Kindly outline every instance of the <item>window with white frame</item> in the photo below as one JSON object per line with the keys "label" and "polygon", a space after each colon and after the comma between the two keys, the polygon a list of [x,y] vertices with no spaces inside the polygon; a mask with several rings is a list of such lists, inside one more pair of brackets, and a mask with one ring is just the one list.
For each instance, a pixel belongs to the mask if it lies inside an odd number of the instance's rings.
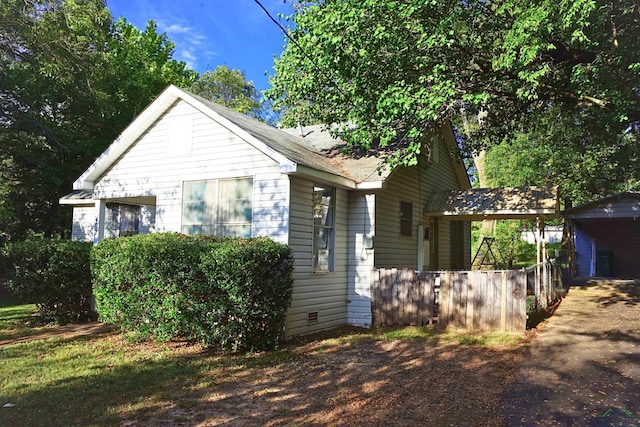
{"label": "window with white frame", "polygon": [[251,237],[252,210],[253,178],[238,178],[236,179],[204,180],[184,182],[183,189],[182,214],[182,232],[186,234],[201,234],[225,236]]}
{"label": "window with white frame", "polygon": [[107,203],[105,216],[106,222],[105,229],[106,237],[118,237],[134,235],[140,233],[140,222],[141,206],[118,203]]}
{"label": "window with white frame", "polygon": [[313,196],[313,209],[314,229],[313,240],[313,268],[314,272],[324,272],[333,271],[334,265],[334,235],[335,213],[335,188],[327,186],[314,185]]}

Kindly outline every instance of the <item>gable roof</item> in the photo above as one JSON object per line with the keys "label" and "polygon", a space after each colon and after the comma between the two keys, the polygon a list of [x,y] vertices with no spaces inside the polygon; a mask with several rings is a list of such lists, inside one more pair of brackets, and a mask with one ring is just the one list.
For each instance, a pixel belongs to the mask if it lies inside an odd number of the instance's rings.
{"label": "gable roof", "polygon": [[384,181],[390,174],[390,168],[385,164],[384,160],[386,156],[371,152],[363,154],[357,155],[350,153],[346,143],[342,140],[334,138],[329,131],[325,130],[323,125],[304,126],[304,134],[300,136],[300,130],[293,128],[284,128],[280,131],[295,137],[299,142],[304,144],[307,148],[321,154],[322,156],[338,161],[342,169],[349,172],[350,176],[358,182],[367,182],[371,183]]}
{"label": "gable roof", "polygon": [[183,101],[215,121],[279,163],[282,171],[286,173],[304,173],[323,176],[344,186],[355,188],[367,187],[368,177],[372,177],[371,182],[375,188],[381,181],[374,172],[384,163],[384,159],[376,158],[351,159],[339,149],[332,153],[316,149],[302,138],[295,136],[237,112],[231,110],[173,86],[169,86],[146,108],[136,118],[116,139],[89,167],[74,183],[74,190],[91,190],[96,181],[169,109],[178,101]]}
{"label": "gable roof", "polygon": [[[280,129],[271,126],[265,123],[232,110],[193,94],[187,94],[199,101],[204,105],[256,139],[265,143],[268,147],[287,158],[298,166],[302,166],[335,175],[352,181],[357,185],[366,182],[369,175],[379,167],[384,165],[384,158],[370,156],[365,159],[355,159],[339,150],[332,150],[324,148],[319,148],[311,144],[306,139]],[[333,148],[343,142],[334,140]]]}
{"label": "gable roof", "polygon": [[424,214],[431,216],[457,217],[465,220],[534,218],[538,216],[559,216],[559,203],[557,187],[549,187],[533,186],[531,187],[494,188],[487,188],[445,191],[433,193],[430,198],[425,208]]}
{"label": "gable roof", "polygon": [[[166,112],[179,101],[183,101],[218,123],[280,164],[281,172],[292,174],[302,174],[323,179],[348,188],[381,188],[391,172],[385,161],[386,154],[367,154],[355,156],[344,150],[345,145],[344,141],[332,138],[327,132],[321,132],[319,125],[311,138],[299,137],[293,130],[281,130],[171,85],[167,88],[146,108],[134,120],[74,183],[73,190],[92,190],[94,185],[133,144]],[[463,170],[458,175],[467,173]]]}
{"label": "gable roof", "polygon": [[564,210],[562,214],[564,218],[570,218],[574,219],[583,218],[636,218],[640,217],[640,193],[632,192],[624,192],[586,203],[576,207]]}

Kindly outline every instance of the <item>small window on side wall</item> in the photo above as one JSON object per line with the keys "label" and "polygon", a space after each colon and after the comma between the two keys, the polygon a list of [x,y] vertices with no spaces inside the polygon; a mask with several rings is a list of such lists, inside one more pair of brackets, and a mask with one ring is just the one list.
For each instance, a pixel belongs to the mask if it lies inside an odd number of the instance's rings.
{"label": "small window on side wall", "polygon": [[140,206],[116,203],[107,203],[105,237],[119,237],[135,235],[139,233],[140,223],[140,214],[141,210]]}
{"label": "small window on side wall", "polygon": [[400,236],[407,236],[411,237],[412,235],[413,214],[413,210],[412,203],[400,201]]}
{"label": "small window on side wall", "polygon": [[334,267],[334,232],[335,210],[335,188],[327,186],[315,185],[313,192],[313,217],[314,221],[313,248],[313,272],[326,272],[333,271]]}

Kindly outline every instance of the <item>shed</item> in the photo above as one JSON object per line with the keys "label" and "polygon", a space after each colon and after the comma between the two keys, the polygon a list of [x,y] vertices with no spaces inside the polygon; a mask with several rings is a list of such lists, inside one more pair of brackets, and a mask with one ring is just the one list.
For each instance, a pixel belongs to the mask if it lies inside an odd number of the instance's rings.
{"label": "shed", "polygon": [[563,215],[569,224],[576,251],[574,269],[577,276],[592,277],[640,278],[640,210],[640,193],[624,192],[575,207],[564,211]]}

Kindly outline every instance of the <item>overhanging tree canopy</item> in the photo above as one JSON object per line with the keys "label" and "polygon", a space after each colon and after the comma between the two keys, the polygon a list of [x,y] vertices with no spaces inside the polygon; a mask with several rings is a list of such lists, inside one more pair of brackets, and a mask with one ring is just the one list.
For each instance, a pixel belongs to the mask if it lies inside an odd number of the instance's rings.
{"label": "overhanging tree canopy", "polygon": [[172,59],[173,45],[164,34],[158,34],[152,21],[143,32],[123,20],[114,22],[103,0],[2,0],[0,4],[0,141],[0,240],[22,238],[29,230],[49,234],[68,229],[69,219],[59,214],[57,201],[87,164],[103,151],[133,117],[169,83],[185,86],[190,84],[196,74],[183,63]]}
{"label": "overhanging tree canopy", "polygon": [[462,108],[469,115],[483,110],[482,126],[465,141],[468,149],[476,149],[528,129],[534,119],[552,122],[555,114],[572,118],[562,122],[562,126],[579,127],[588,122],[597,132],[597,138],[584,138],[584,132],[567,132],[568,144],[585,147],[591,144],[616,144],[624,136],[637,142],[640,122],[640,7],[635,0],[606,1],[584,0],[544,0],[537,2],[504,1],[362,0],[329,0],[317,2],[301,1],[299,11],[293,17],[292,39],[276,62],[269,95],[285,110],[283,121],[290,125],[300,120],[328,123],[355,123],[359,126],[339,130],[343,138],[366,149],[400,138],[407,142],[397,159],[411,164],[420,148],[418,142],[425,130],[434,123],[458,115]]}

